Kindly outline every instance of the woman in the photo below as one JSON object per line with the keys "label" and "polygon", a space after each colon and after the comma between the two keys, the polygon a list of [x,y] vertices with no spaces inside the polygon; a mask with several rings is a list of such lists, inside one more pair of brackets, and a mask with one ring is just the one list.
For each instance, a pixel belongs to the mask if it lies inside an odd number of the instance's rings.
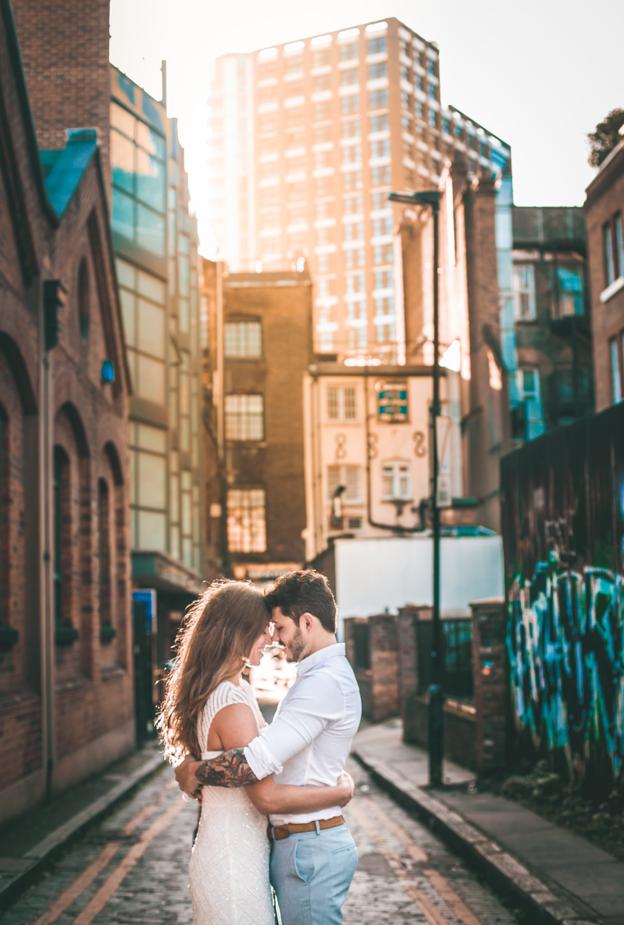
{"label": "woman", "polygon": [[[262,594],[246,582],[221,580],[213,583],[191,607],[177,641],[177,659],[169,677],[158,723],[167,756],[175,763],[189,753],[208,760],[227,749],[245,746],[257,735],[264,722],[252,690],[241,674],[246,664],[259,665],[265,646],[272,644],[268,613]],[[271,777],[246,788],[203,787],[201,795],[201,819],[189,866],[194,925],[275,925],[269,874],[270,847],[267,835],[268,812],[305,812],[347,803],[353,794],[350,780],[339,782],[335,787],[297,787],[277,784]]]}

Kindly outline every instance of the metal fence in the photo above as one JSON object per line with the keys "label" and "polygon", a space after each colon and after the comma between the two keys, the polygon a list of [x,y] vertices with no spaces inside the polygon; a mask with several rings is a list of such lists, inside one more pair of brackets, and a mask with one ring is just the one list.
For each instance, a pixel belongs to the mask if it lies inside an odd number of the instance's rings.
{"label": "metal fence", "polygon": [[[444,658],[444,678],[443,685],[445,694],[460,700],[472,700],[474,691],[473,686],[472,655],[472,622],[470,618],[442,619]],[[420,693],[426,693],[431,681],[431,662],[432,624],[430,620],[421,620],[416,623],[418,663],[418,688]]]}

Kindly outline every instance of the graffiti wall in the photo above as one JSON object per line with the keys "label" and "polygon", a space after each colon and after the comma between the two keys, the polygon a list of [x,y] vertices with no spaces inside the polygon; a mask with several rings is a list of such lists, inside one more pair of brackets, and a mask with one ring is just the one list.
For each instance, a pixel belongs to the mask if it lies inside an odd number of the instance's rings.
{"label": "graffiti wall", "polygon": [[503,531],[508,615],[507,648],[513,728],[512,748],[515,761],[529,762],[545,757],[587,791],[601,795],[624,780],[624,402],[604,412],[531,442],[504,459],[501,468],[503,511]]}

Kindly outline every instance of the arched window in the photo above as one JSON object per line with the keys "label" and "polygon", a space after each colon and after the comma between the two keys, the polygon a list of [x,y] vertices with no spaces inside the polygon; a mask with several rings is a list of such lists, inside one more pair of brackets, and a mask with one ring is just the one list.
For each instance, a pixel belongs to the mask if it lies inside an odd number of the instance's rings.
{"label": "arched window", "polygon": [[98,596],[100,627],[110,626],[111,622],[112,583],[111,565],[112,561],[111,550],[111,510],[109,488],[105,479],[99,479],[98,484],[98,548],[99,570],[99,583]]}
{"label": "arched window", "polygon": [[79,266],[77,291],[78,303],[78,315],[80,336],[85,341],[89,335],[90,317],[90,284],[88,264],[86,258],[82,258]]}
{"label": "arched window", "polygon": [[71,508],[70,485],[70,465],[68,456],[60,446],[55,446],[54,451],[54,482],[53,487],[54,509],[54,561],[53,568],[55,621],[57,628],[70,620],[71,572]]}

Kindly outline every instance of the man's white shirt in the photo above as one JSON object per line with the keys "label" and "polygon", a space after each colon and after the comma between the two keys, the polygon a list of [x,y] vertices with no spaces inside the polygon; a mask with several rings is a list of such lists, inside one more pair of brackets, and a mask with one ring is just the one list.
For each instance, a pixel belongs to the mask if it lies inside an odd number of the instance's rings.
{"label": "man's white shirt", "polygon": [[[274,719],[245,749],[245,758],[258,780],[274,774],[281,784],[300,785],[334,785],[345,766],[353,738],[361,720],[361,698],[355,677],[345,654],[345,644],[337,643],[319,650],[298,663],[297,678],[281,703]],[[342,808],[335,806],[303,814],[271,814],[270,819],[273,825],[327,818],[340,814]]]}

